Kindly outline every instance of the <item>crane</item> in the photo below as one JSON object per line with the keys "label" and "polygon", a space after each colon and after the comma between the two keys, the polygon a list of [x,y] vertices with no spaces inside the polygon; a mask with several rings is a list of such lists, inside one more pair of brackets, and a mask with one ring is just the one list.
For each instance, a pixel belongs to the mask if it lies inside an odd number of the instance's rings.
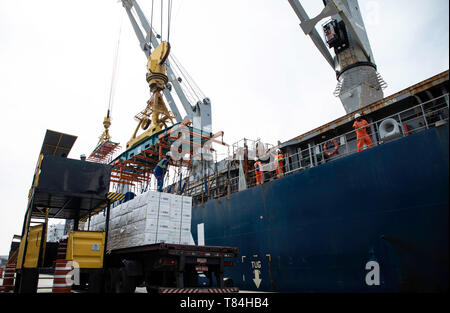
{"label": "crane", "polygon": [[[213,138],[212,127],[211,100],[201,92],[197,93],[199,89],[170,51],[170,45],[168,41],[162,41],[161,36],[155,34],[154,30],[136,0],[121,0],[139,43],[140,47],[147,59],[147,79],[151,93],[151,97],[145,109],[134,117],[138,122],[137,127],[127,145],[127,150],[137,145],[144,140],[166,128],[168,122],[182,124],[187,120],[192,122],[192,127],[198,131],[200,136],[192,138],[193,146],[193,155],[201,155],[200,159],[196,156],[192,161],[192,169],[190,179],[194,181],[202,179],[214,171],[213,163],[207,152],[201,146],[202,138]],[[182,117],[172,94],[173,89],[187,115]],[[164,98],[168,101],[170,112],[165,105]],[[142,134],[138,135],[139,128],[145,130]],[[152,3],[152,19],[153,17],[153,1]],[[183,79],[187,84],[182,85]]]}
{"label": "crane", "polygon": [[[304,33],[310,37],[322,55],[335,72],[338,82],[334,94],[340,98],[345,110],[349,114],[367,105],[383,98],[383,89],[388,86],[377,71],[377,68],[357,0],[323,0],[325,7],[316,17],[310,18],[298,0],[288,0],[295,13],[301,21],[300,25]],[[332,18],[322,25],[325,38],[325,43],[315,28],[316,24],[326,18]],[[334,50],[335,56],[330,55],[329,48]]]}
{"label": "crane", "polygon": [[[170,52],[170,44],[167,42],[159,42],[151,26],[139,5],[135,0],[122,0],[122,4],[126,11],[142,50],[148,60],[147,69],[147,80],[149,83],[152,96],[146,109],[135,117],[139,122],[135,132],[127,145],[127,149],[142,139],[151,135],[161,130],[166,124],[166,122],[175,120],[178,124],[188,117],[192,122],[193,127],[200,130],[210,136],[212,130],[211,107],[211,103],[210,99],[206,97],[198,101],[192,105],[183,89],[181,85],[182,79],[176,76],[168,57]],[[183,119],[171,93],[172,87],[175,91],[187,115]],[[148,129],[147,132],[138,137],[136,136],[139,128]],[[169,105],[171,113],[166,109],[161,93],[163,94]],[[145,32],[145,36],[141,29],[142,27]],[[157,117],[158,113],[163,117]],[[152,115],[151,121],[148,117]],[[139,20],[141,28],[138,23]]]}
{"label": "crane", "polygon": [[120,144],[112,141],[111,136],[109,132],[109,128],[111,125],[111,116],[114,94],[116,79],[116,74],[118,63],[119,50],[122,25],[121,21],[120,27],[114,59],[113,71],[112,73],[108,107],[107,113],[103,120],[104,131],[102,133],[96,146],[93,150],[88,158],[88,161],[96,162],[101,163],[108,163],[112,157],[114,153],[120,149]]}
{"label": "crane", "polygon": [[[170,121],[173,125],[173,120],[174,116],[169,113],[162,96],[161,92],[165,87],[168,82],[168,78],[166,74],[166,68],[164,64],[168,57],[170,52],[170,44],[167,42],[162,42],[150,55],[148,59],[146,79],[149,85],[151,93],[151,97],[147,103],[147,107],[135,117],[139,122],[133,135],[129,142],[127,144],[127,149],[133,146],[146,137],[151,136],[167,127],[166,122]],[[141,128],[146,131],[139,136],[137,135],[139,128]]]}
{"label": "crane", "polygon": [[102,134],[99,138],[99,143],[98,141],[97,146],[104,142],[110,141],[111,139],[111,137],[109,133],[109,128],[111,125],[111,123],[110,110],[108,110],[107,114],[104,118],[103,123],[104,129],[105,129]]}

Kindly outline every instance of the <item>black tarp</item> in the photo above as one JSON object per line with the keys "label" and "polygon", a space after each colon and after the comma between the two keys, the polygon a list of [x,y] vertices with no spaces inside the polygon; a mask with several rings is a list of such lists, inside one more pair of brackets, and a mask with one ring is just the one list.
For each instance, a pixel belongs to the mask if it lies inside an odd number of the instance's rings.
{"label": "black tarp", "polygon": [[33,205],[34,208],[49,208],[49,217],[54,218],[64,218],[69,219],[78,218],[86,215],[91,210],[97,207],[102,203],[106,201],[106,196],[109,190],[110,176],[112,167],[108,165],[93,162],[83,161],[48,155],[45,155],[42,161],[38,185],[34,190]]}

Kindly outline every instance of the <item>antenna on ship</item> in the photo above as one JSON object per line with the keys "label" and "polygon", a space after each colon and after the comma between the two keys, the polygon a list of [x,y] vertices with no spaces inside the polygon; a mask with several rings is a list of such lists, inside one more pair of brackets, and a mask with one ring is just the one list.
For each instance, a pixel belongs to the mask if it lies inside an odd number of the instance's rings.
{"label": "antenna on ship", "polygon": [[[300,26],[306,35],[310,36],[317,48],[335,72],[338,81],[334,95],[339,97],[348,115],[349,114],[384,97],[383,90],[388,86],[378,72],[357,0],[323,0],[325,7],[319,15],[310,19],[308,15],[298,0],[288,0],[301,22]],[[322,25],[326,45],[315,28],[317,23],[326,18],[331,18]],[[333,58],[328,49],[333,49],[335,54]]]}

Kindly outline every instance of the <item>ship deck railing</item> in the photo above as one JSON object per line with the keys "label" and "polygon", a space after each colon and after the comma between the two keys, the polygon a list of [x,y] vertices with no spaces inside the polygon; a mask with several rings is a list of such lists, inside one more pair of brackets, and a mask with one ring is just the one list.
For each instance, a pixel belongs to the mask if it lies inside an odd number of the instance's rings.
{"label": "ship deck railing", "polygon": [[[385,116],[381,119],[369,123],[369,129],[368,133],[374,146],[377,146],[393,140],[398,140],[404,137],[409,136],[434,127],[443,123],[448,123],[449,117],[449,93],[432,99],[391,115]],[[345,133],[342,133],[335,137],[327,139],[314,145],[310,145],[305,149],[298,149],[298,153],[284,155],[284,159],[283,176],[292,174],[330,162],[357,153],[357,142],[356,131],[353,130]],[[245,178],[237,176],[235,177],[225,177],[224,173],[216,173],[208,178],[208,190],[205,190],[203,182],[194,188],[187,189],[185,193],[203,200],[203,202],[210,198],[216,198],[234,193],[246,188],[250,188],[256,186],[256,179],[255,170],[251,169],[245,174]],[[387,140],[382,140],[380,133],[380,125],[386,118],[391,118],[395,120],[399,126],[400,132],[396,138]],[[277,176],[273,158],[270,160],[262,161],[264,183],[281,178]],[[331,156],[327,156],[324,148],[326,143],[334,140],[338,143],[337,152]],[[330,145],[330,150],[334,150],[334,145]],[[364,150],[369,147],[364,146]]]}

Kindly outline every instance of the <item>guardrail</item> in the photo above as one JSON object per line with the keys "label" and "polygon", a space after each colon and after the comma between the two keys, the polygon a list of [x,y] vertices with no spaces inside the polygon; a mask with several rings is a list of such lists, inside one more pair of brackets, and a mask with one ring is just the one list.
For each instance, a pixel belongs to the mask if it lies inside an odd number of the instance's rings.
{"label": "guardrail", "polygon": [[[414,134],[433,127],[442,123],[448,122],[449,116],[449,95],[446,94],[370,123],[368,134],[374,146]],[[314,145],[309,145],[307,149],[299,150],[296,154],[284,155],[283,177],[288,175],[329,162],[352,154],[357,153],[357,140],[356,131],[354,130],[342,134]],[[263,171],[263,183],[276,179],[278,179],[273,158],[270,162],[262,165]],[[233,193],[239,191],[239,181],[241,178],[241,186],[243,177],[234,177],[227,180],[226,188],[228,188],[227,193]],[[255,169],[247,171],[245,178],[245,188],[249,188],[256,185],[256,178]],[[216,177],[212,176],[209,180],[211,189],[215,187],[213,182]],[[369,148],[364,145],[364,149]],[[386,123],[387,120],[392,123]]]}
{"label": "guardrail", "polygon": [[[368,134],[374,146],[414,134],[436,126],[436,124],[448,122],[449,116],[449,93],[432,99],[370,123]],[[222,170],[212,174],[205,180],[187,183],[187,172],[183,176],[183,184],[188,183],[185,190],[183,186],[184,195],[194,196],[194,201],[206,202],[209,198],[215,198],[237,192],[245,188],[256,186],[256,174],[253,168],[247,170],[245,174],[237,177],[228,177],[227,172],[238,170],[240,161],[244,156],[243,152],[248,153],[247,147],[251,148],[258,143],[263,145],[271,151],[275,151],[275,147],[263,143],[257,140],[244,139],[232,145],[228,152],[229,169]],[[284,155],[283,176],[288,175],[345,157],[352,154],[357,153],[357,140],[356,131],[352,130],[316,144],[308,144],[308,148],[300,149],[294,154]],[[270,160],[262,160],[263,176],[263,183],[278,179],[274,162],[274,154]],[[164,188],[176,189],[180,182],[170,182],[168,178]],[[153,182],[148,190],[156,190],[156,186]],[[397,131],[390,133],[392,127],[397,127]],[[385,123],[388,119],[392,123]],[[364,149],[369,148],[364,145]]]}

